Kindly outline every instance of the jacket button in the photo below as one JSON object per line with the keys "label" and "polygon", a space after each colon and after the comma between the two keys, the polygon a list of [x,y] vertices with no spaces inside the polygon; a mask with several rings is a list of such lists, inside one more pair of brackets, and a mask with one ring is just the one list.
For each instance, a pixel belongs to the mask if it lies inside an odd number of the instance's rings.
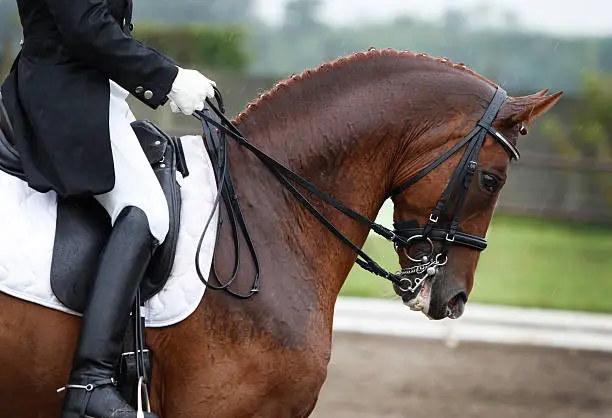
{"label": "jacket button", "polygon": [[144,98],[147,100],[149,100],[153,98],[153,92],[149,90],[148,90],[144,92]]}
{"label": "jacket button", "polygon": [[138,86],[137,88],[136,86],[135,93],[140,95],[141,94],[144,92],[144,88],[142,86]]}

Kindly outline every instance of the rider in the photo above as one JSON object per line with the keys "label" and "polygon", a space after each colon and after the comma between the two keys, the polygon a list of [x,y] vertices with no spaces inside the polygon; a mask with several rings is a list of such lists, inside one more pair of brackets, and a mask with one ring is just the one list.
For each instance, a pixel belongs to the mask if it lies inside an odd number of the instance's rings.
{"label": "rider", "polygon": [[[9,76],[2,86],[3,97],[15,132],[15,139],[29,186],[41,192],[53,190],[60,196],[94,196],[109,214],[113,228],[100,260],[88,305],[83,315],[81,331],[74,356],[63,406],[62,418],[136,418],[136,413],[117,392],[114,383],[114,367],[121,353],[122,342],[137,289],[155,248],[164,241],[169,227],[169,217],[166,199],[130,124],[134,118],[125,100],[130,93],[155,110],[169,100],[173,111],[188,115],[203,108],[205,99],[214,97],[214,83],[197,71],[179,68],[168,58],[131,37],[132,0],[17,0],[24,36],[22,49]],[[144,414],[151,418],[156,414]]]}

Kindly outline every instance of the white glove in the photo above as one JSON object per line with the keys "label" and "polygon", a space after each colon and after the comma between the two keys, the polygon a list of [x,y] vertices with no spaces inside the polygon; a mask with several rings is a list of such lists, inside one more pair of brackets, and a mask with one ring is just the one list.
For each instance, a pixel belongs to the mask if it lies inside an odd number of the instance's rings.
{"label": "white glove", "polygon": [[181,112],[186,115],[191,115],[195,111],[204,109],[204,102],[206,98],[210,99],[214,98],[214,87],[216,83],[195,70],[188,70],[178,67],[178,73],[168,96],[172,112],[177,113]]}

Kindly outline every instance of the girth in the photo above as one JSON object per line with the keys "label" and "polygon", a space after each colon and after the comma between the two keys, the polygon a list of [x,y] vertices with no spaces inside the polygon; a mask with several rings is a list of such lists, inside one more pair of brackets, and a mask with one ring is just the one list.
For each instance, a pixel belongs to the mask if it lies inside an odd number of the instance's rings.
{"label": "girth", "polygon": [[[465,246],[482,252],[487,246],[487,242],[485,238],[480,237],[459,231],[461,212],[472,181],[478,165],[478,155],[485,141],[487,134],[491,134],[506,151],[512,159],[519,160],[520,155],[516,147],[509,141],[496,129],[492,125],[507,97],[506,91],[498,87],[495,94],[483,116],[474,128],[464,139],[418,173],[393,191],[394,197],[409,188],[436,168],[462,148],[466,148],[464,153],[447,186],[424,227],[419,227],[418,222],[414,220],[410,220],[394,223],[394,231],[396,235],[404,239],[405,243],[395,244],[399,247],[405,247],[418,241],[426,241],[430,243],[432,253],[428,257],[433,256],[433,246],[432,241],[440,241],[444,243],[441,254],[446,254],[446,246],[452,244]],[[446,229],[440,226],[440,221],[445,218],[450,220]]]}

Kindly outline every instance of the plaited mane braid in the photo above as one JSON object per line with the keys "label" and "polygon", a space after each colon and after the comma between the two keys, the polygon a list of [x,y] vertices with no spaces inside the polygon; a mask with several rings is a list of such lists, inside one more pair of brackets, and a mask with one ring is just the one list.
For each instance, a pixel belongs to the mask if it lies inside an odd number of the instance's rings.
{"label": "plaited mane braid", "polygon": [[259,96],[257,100],[248,104],[245,111],[238,114],[234,120],[234,122],[239,124],[251,115],[251,113],[270,101],[276,98],[282,91],[292,87],[299,82],[310,79],[315,76],[335,70],[360,61],[374,60],[380,57],[397,57],[409,59],[416,59],[439,63],[474,76],[494,87],[498,87],[494,83],[469,68],[463,63],[454,64],[447,58],[439,58],[431,56],[425,53],[417,53],[407,50],[398,50],[390,48],[380,49],[370,48],[369,50],[355,53],[323,64],[314,69],[310,69],[306,70],[300,74],[296,74],[287,79],[280,81],[273,87]]}

